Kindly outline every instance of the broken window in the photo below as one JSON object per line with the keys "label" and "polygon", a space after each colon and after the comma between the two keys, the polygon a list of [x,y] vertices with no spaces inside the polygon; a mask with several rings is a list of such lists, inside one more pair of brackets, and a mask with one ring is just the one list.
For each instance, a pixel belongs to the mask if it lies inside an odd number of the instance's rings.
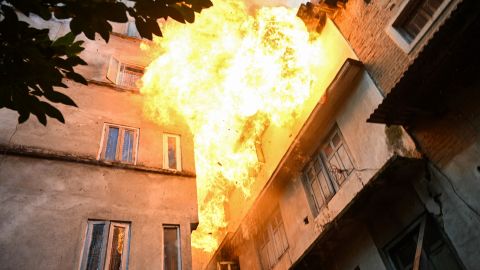
{"label": "broken window", "polygon": [[[124,63],[120,62],[119,60],[114,57],[111,57],[107,73],[107,79],[113,83],[120,86],[131,89],[138,89],[137,83],[141,78],[144,72],[144,68],[137,66]],[[128,31],[133,31],[132,29]]]}
{"label": "broken window", "polygon": [[429,216],[424,216],[399,236],[393,240],[384,249],[384,253],[387,257],[387,262],[394,270],[415,270],[424,269],[447,270],[458,270],[463,269],[452,250],[448,244],[439,228]]}
{"label": "broken window", "polygon": [[277,209],[261,228],[257,236],[257,244],[259,249],[259,253],[261,262],[264,269],[272,269],[275,264],[277,263],[288,248],[288,243],[285,232],[283,222],[280,211]]}
{"label": "broken window", "polygon": [[179,135],[168,134],[164,134],[163,139],[163,160],[164,160],[163,164],[165,169],[170,169],[174,170],[181,171],[182,167],[181,166],[181,156],[180,139]]}
{"label": "broken window", "polygon": [[105,221],[96,221],[88,220],[87,233],[85,241],[80,270],[117,270],[126,269],[127,265],[129,233],[130,223],[125,223]]}
{"label": "broken window", "polygon": [[110,124],[105,124],[104,131],[104,136],[101,154],[100,157],[105,160],[110,161],[115,161],[127,163],[136,163],[136,151],[138,136],[138,129],[134,128]]}
{"label": "broken window", "polygon": [[163,225],[164,249],[164,270],[181,270],[181,261],[180,238],[180,227],[177,225]]}
{"label": "broken window", "polygon": [[305,188],[310,199],[309,201],[313,212],[315,216],[319,213],[320,209],[331,199],[354,169],[347,147],[341,134],[337,126],[335,127],[319,151],[306,166],[303,172],[303,180]]}

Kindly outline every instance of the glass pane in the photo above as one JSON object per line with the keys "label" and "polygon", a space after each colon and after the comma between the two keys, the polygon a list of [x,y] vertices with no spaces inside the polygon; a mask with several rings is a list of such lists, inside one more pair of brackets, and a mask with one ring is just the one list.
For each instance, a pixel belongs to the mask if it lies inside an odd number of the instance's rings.
{"label": "glass pane", "polygon": [[344,146],[342,145],[337,151],[339,159],[341,160],[343,166],[342,166],[345,171],[346,174],[347,172],[347,176],[353,169],[353,165],[348,155]]}
{"label": "glass pane", "polygon": [[132,88],[136,88],[136,82],[140,79],[143,74],[144,71],[142,69],[130,66],[122,65],[120,72],[120,85]]}
{"label": "glass pane", "polygon": [[123,227],[114,226],[112,240],[110,258],[110,263],[109,270],[120,270],[122,265],[122,257],[124,249],[125,232],[125,228]]}
{"label": "glass pane", "polygon": [[101,266],[102,249],[103,241],[104,228],[105,224],[94,224],[92,230],[90,247],[88,252],[88,256],[86,270],[99,270]]}
{"label": "glass pane", "polygon": [[324,203],[324,197],[321,190],[319,183],[316,181],[314,182],[312,182],[311,185],[312,192],[314,196],[315,201],[317,208],[317,210],[320,210]]}
{"label": "glass pane", "polygon": [[115,160],[118,140],[119,128],[115,127],[109,127],[106,150],[105,153],[105,159],[108,160]]}
{"label": "glass pane", "polygon": [[329,143],[323,148],[323,151],[326,157],[330,157],[332,155],[333,151],[333,149]]}
{"label": "glass pane", "polygon": [[334,133],[336,134],[332,137],[332,142],[333,146],[337,147],[340,143],[341,141],[340,137],[338,133]]}
{"label": "glass pane", "polygon": [[178,236],[178,227],[164,227],[164,270],[180,270],[180,248]]}
{"label": "glass pane", "polygon": [[132,130],[125,130],[124,134],[124,138],[122,150],[122,161],[129,162],[133,162],[133,149],[134,131]]}
{"label": "glass pane", "polygon": [[175,137],[171,137],[169,136],[167,141],[168,145],[168,168],[173,169],[177,169],[177,162],[176,151],[177,153],[176,139]]}
{"label": "glass pane", "polygon": [[331,198],[335,192],[335,190],[325,170],[322,170],[318,175],[318,181],[323,192],[325,199],[327,199],[327,200]]}
{"label": "glass pane", "polygon": [[342,173],[343,169],[338,159],[337,160],[337,155],[333,155],[329,160],[329,170],[330,174],[337,182],[339,186],[343,183],[344,177]]}

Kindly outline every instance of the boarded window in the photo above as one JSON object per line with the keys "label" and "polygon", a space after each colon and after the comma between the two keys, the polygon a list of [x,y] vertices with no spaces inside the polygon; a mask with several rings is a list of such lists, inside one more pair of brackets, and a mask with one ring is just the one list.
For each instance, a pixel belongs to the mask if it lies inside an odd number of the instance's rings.
{"label": "boarded window", "polygon": [[100,157],[103,159],[110,161],[116,161],[126,163],[135,163],[136,159],[136,150],[138,135],[138,129],[117,125],[109,124],[105,124],[104,133],[105,133],[104,140]]}
{"label": "boarded window", "polygon": [[178,225],[163,225],[164,247],[164,270],[181,270],[181,261],[180,238],[180,233]]}
{"label": "boarded window", "polygon": [[164,148],[164,168],[167,169],[177,170],[181,171],[181,157],[180,140],[180,136],[176,135],[168,134],[164,134],[163,138],[164,142],[163,144]]}
{"label": "boarded window", "polygon": [[303,171],[303,178],[304,186],[308,195],[311,208],[314,216],[318,215],[321,208],[331,199],[354,169],[347,147],[341,134],[337,126],[335,127],[321,148],[320,152],[312,158]]}
{"label": "boarded window", "polygon": [[277,263],[288,248],[288,242],[286,236],[284,227],[280,212],[277,208],[269,218],[264,225],[260,231],[257,236],[257,243],[259,251],[260,259],[264,269],[272,269],[275,264]]}
{"label": "boarded window", "polygon": [[129,224],[125,223],[105,221],[88,221],[87,232],[84,248],[83,256],[80,269],[83,270],[115,270],[126,269],[127,265],[129,230]]}

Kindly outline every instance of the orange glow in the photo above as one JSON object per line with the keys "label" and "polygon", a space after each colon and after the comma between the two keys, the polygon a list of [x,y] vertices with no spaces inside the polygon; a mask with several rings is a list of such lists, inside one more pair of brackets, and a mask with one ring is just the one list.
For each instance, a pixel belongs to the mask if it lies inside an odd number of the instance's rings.
{"label": "orange glow", "polygon": [[166,23],[163,27],[164,38],[154,39],[154,44],[143,44],[142,48],[147,50],[156,57],[149,66],[143,78],[141,92],[146,98],[146,114],[161,125],[170,122],[169,116],[172,111],[184,117],[194,137],[196,170],[199,206],[199,227],[192,235],[192,246],[210,252],[215,250],[228,222],[225,217],[224,206],[234,188],[240,190],[246,197],[250,196],[250,189],[260,168],[255,146],[259,142],[261,135],[269,125],[284,125],[292,122],[301,113],[304,103],[310,96],[315,72],[323,63],[323,51],[321,41],[318,37],[308,33],[304,24],[296,15],[296,10],[280,7],[259,9],[253,15],[249,15],[243,2],[236,0],[214,1],[214,6],[202,12],[193,24]]}

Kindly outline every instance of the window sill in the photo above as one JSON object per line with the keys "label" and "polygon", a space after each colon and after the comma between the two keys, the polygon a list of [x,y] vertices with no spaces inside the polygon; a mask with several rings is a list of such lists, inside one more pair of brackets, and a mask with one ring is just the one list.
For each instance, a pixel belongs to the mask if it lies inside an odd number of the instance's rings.
{"label": "window sill", "polygon": [[28,146],[0,144],[0,152],[4,155],[19,156],[42,159],[63,161],[68,162],[79,163],[98,166],[108,167],[116,169],[124,169],[158,174],[171,175],[193,178],[196,177],[195,173],[184,171],[174,171],[161,168],[138,165],[100,160],[88,156],[50,150]]}
{"label": "window sill", "polygon": [[136,94],[141,95],[141,94],[138,88],[133,88],[123,87],[110,82],[109,82],[94,80],[89,79],[88,82],[89,83],[96,84],[94,85],[104,86],[108,87],[117,91],[124,92],[128,92]]}

